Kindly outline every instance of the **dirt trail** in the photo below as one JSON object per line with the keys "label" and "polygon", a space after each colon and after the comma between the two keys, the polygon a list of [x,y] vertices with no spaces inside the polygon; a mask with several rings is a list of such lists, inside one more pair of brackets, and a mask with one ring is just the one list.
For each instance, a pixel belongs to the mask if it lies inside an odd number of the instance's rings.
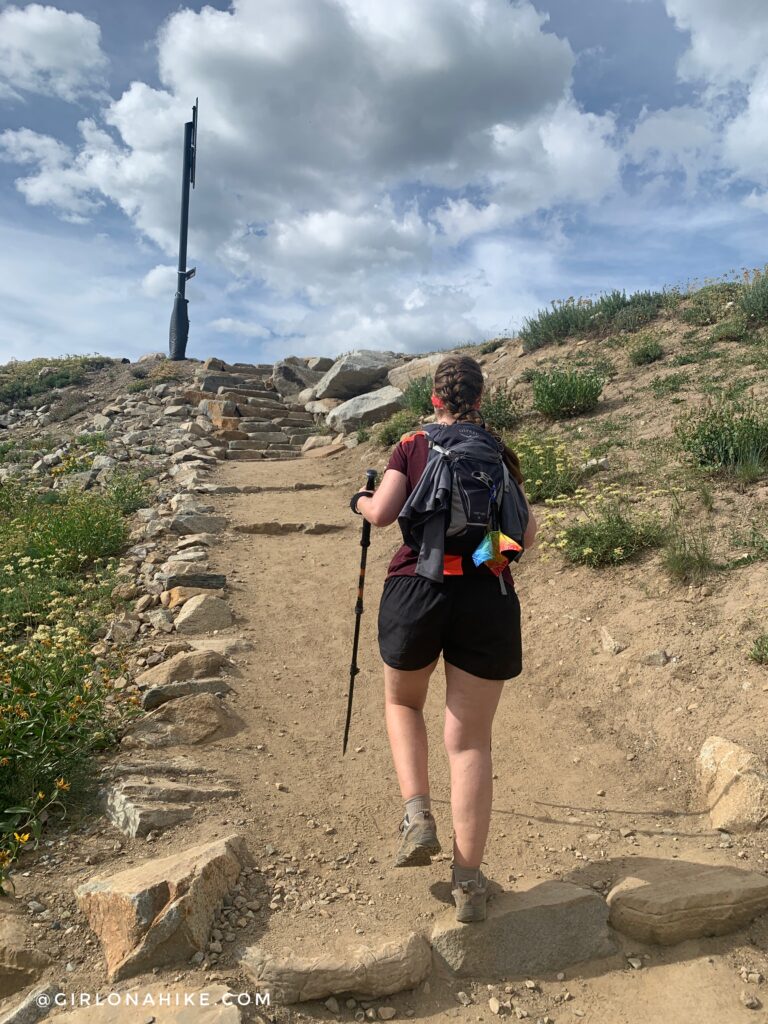
{"label": "dirt trail", "polygon": [[[398,543],[397,526],[373,533],[350,750],[342,761],[341,748],[359,549],[359,521],[347,511],[348,496],[363,478],[366,454],[352,450],[334,458],[224,465],[216,474],[217,484],[272,487],[263,493],[216,496],[216,511],[230,516],[233,528],[270,521],[334,523],[345,528],[325,535],[260,536],[234,532],[213,552],[212,567],[227,574],[238,624],[234,632],[254,645],[237,659],[242,673],[231,702],[246,726],[237,736],[198,751],[196,759],[239,781],[245,817],[223,818],[213,810],[208,821],[185,825],[157,844],[178,846],[233,822],[242,826],[259,859],[288,865],[286,900],[276,902],[265,932],[248,937],[270,945],[323,951],[338,940],[378,939],[428,924],[449,902],[449,855],[425,869],[396,872],[389,868],[401,807],[383,725],[381,671],[376,642],[376,611],[388,560]],[[495,798],[486,872],[504,887],[555,877],[606,884],[627,872],[627,858],[666,858],[747,866],[710,831],[705,816],[688,810],[687,777],[652,751],[628,752],[630,736],[612,727],[598,690],[605,687],[632,718],[632,698],[608,682],[605,658],[586,660],[593,643],[590,614],[599,611],[605,593],[585,594],[574,572],[557,573],[534,557],[517,574],[528,644],[525,673],[509,684],[495,725]],[[737,1022],[764,1018],[740,1005],[738,966],[766,971],[765,925],[757,924],[749,932],[665,949],[628,944],[620,956],[597,971],[572,969],[563,983],[550,980],[530,1004],[531,1018],[586,1019],[594,1024],[647,1024],[651,1022]],[[441,739],[444,675],[437,670],[426,709],[431,748],[433,798],[444,848],[450,851],[449,790]],[[392,998],[401,1016],[409,1009],[427,1019],[444,1013],[468,1020],[491,1019],[482,988],[474,1006],[458,1006],[455,993],[468,985],[445,979],[424,992]],[[563,657],[553,666],[558,646],[537,652],[537,638],[554,629]],[[627,953],[648,954],[641,972],[627,969]],[[296,482],[322,485],[316,490],[293,491]],[[557,997],[567,988],[575,999],[557,1006]],[[622,839],[619,828],[636,830]]]}

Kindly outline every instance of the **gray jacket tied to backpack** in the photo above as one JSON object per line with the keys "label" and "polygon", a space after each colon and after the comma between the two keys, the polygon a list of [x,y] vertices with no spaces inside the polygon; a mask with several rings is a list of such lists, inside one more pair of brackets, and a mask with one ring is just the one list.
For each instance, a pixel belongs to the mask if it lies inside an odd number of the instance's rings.
{"label": "gray jacket tied to backpack", "polygon": [[[399,514],[398,520],[405,543],[419,553],[415,574],[442,583],[445,553],[471,555],[489,530],[499,530],[521,545],[529,519],[528,507],[521,488],[510,474],[503,460],[503,445],[482,427],[461,421],[450,425],[431,424],[424,428],[429,445],[428,464]],[[500,577],[501,591],[506,592]]]}

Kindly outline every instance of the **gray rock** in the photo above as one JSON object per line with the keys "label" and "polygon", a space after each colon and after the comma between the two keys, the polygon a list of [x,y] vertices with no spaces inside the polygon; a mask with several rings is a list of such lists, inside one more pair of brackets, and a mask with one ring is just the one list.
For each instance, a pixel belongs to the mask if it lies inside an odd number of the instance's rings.
{"label": "gray rock", "polygon": [[334,398],[345,400],[362,394],[385,383],[388,371],[397,363],[399,358],[395,353],[376,351],[358,350],[339,358],[316,385],[317,399]]}
{"label": "gray rock", "polygon": [[309,401],[305,405],[305,411],[315,416],[321,415],[324,416],[342,404],[342,399],[325,399]]}
{"label": "gray rock", "polygon": [[154,687],[165,687],[173,683],[181,683],[196,679],[204,679],[212,676],[222,668],[231,666],[231,661],[217,650],[204,649],[193,651],[181,652],[138,676],[136,680],[139,689]]}
{"label": "gray rock", "polygon": [[768,879],[765,875],[732,867],[659,860],[644,864],[641,877],[627,877],[612,889],[607,898],[610,909],[610,923],[617,930],[640,942],[670,945],[696,938],[727,934],[744,926],[768,909]]}
{"label": "gray rock", "polygon": [[191,956],[204,950],[216,908],[237,882],[240,872],[250,861],[243,837],[236,835],[230,836],[162,858],[148,859],[133,867],[114,875],[91,879],[75,890],[78,904],[101,941],[110,980],[120,980],[170,964],[188,962]]}
{"label": "gray rock", "polygon": [[747,749],[722,737],[713,736],[706,739],[698,757],[698,772],[700,784],[708,806],[711,825],[715,828],[730,832],[747,832],[759,830],[768,820],[768,768],[763,760]]}
{"label": "gray rock", "polygon": [[302,446],[302,452],[306,452],[316,448],[320,448],[333,443],[333,439],[332,435],[314,435],[307,437]]}
{"label": "gray rock", "polygon": [[229,522],[227,518],[222,516],[212,516],[193,513],[183,513],[174,517],[170,523],[170,530],[175,533],[183,535],[187,534],[208,533],[220,533],[227,529]]}
{"label": "gray rock", "polygon": [[429,944],[423,935],[412,933],[402,939],[387,942],[376,946],[360,945],[325,954],[315,949],[305,955],[295,952],[288,956],[279,956],[260,947],[249,947],[240,962],[246,973],[260,989],[269,990],[273,999],[288,1003],[325,998],[347,992],[371,999],[414,988],[428,976],[432,966]]}
{"label": "gray rock", "polygon": [[328,357],[311,357],[307,359],[307,367],[311,370],[319,371],[321,373],[325,373],[333,366],[334,360]]}
{"label": "gray rock", "polygon": [[642,661],[643,665],[654,667],[663,667],[667,665],[670,660],[669,656],[665,650],[661,649],[649,653],[643,656]]}
{"label": "gray rock", "polygon": [[222,679],[194,679],[167,683],[163,685],[150,687],[142,694],[141,703],[145,710],[150,711],[172,699],[190,694],[207,692],[215,694],[232,692],[229,684]]}
{"label": "gray rock", "polygon": [[150,352],[138,357],[137,362],[140,363],[154,362],[165,361],[167,358],[166,354],[162,352]]}
{"label": "gray rock", "polygon": [[334,430],[348,432],[364,425],[381,422],[402,408],[404,399],[402,392],[396,388],[389,385],[379,389],[348,400],[328,414],[327,423]]}
{"label": "gray rock", "polygon": [[414,380],[428,376],[433,377],[438,365],[448,353],[441,352],[408,361],[391,369],[388,374],[389,383],[403,391]]}
{"label": "gray rock", "polygon": [[308,367],[284,360],[275,364],[271,379],[276,391],[282,396],[297,395],[300,391],[315,386],[323,376],[323,371],[309,369]]}
{"label": "gray rock", "polygon": [[207,804],[215,800],[238,796],[238,790],[229,784],[181,783],[165,779],[146,781],[131,778],[110,786],[105,795],[105,808],[110,821],[128,837],[146,836],[150,831],[164,831],[191,817],[197,804]]}
{"label": "gray rock", "polygon": [[487,921],[469,927],[457,923],[452,910],[437,922],[432,933],[432,949],[451,971],[457,976],[503,980],[559,971],[573,964],[612,955],[617,950],[608,925],[608,906],[594,890],[565,882],[547,881],[524,890],[501,894],[490,902]]}
{"label": "gray rock", "polygon": [[123,749],[159,749],[168,747],[194,745],[213,741],[235,733],[242,725],[239,719],[222,700],[210,694],[204,693],[185,696],[165,703],[161,707],[130,724],[121,742]]}
{"label": "gray rock", "polygon": [[176,620],[176,630],[180,633],[197,633],[208,632],[227,628],[233,624],[233,616],[226,602],[219,597],[206,595],[197,595],[184,603]]}

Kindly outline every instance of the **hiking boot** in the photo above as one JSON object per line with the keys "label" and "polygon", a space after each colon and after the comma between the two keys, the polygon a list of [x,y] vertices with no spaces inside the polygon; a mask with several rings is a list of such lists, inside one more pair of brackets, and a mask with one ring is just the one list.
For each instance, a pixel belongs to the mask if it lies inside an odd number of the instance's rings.
{"label": "hiking boot", "polygon": [[395,867],[419,866],[430,865],[431,857],[441,852],[441,846],[437,837],[435,820],[430,811],[424,811],[416,814],[412,820],[406,815],[399,828],[402,838],[395,860]]}
{"label": "hiking boot", "polygon": [[480,922],[486,920],[486,911],[488,882],[479,870],[477,880],[471,880],[458,883],[452,873],[452,894],[456,908],[456,921],[463,923]]}

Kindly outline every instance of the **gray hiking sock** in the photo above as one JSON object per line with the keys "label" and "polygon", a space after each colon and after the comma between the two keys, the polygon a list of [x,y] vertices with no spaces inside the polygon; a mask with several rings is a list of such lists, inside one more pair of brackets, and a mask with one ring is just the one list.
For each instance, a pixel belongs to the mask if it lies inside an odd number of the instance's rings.
{"label": "gray hiking sock", "polygon": [[454,882],[459,885],[464,882],[471,882],[469,881],[479,882],[480,876],[480,868],[469,868],[460,866],[453,864],[453,874]]}
{"label": "gray hiking sock", "polygon": [[408,821],[412,821],[417,814],[431,811],[431,798],[427,795],[420,795],[411,798],[405,802],[405,810]]}

